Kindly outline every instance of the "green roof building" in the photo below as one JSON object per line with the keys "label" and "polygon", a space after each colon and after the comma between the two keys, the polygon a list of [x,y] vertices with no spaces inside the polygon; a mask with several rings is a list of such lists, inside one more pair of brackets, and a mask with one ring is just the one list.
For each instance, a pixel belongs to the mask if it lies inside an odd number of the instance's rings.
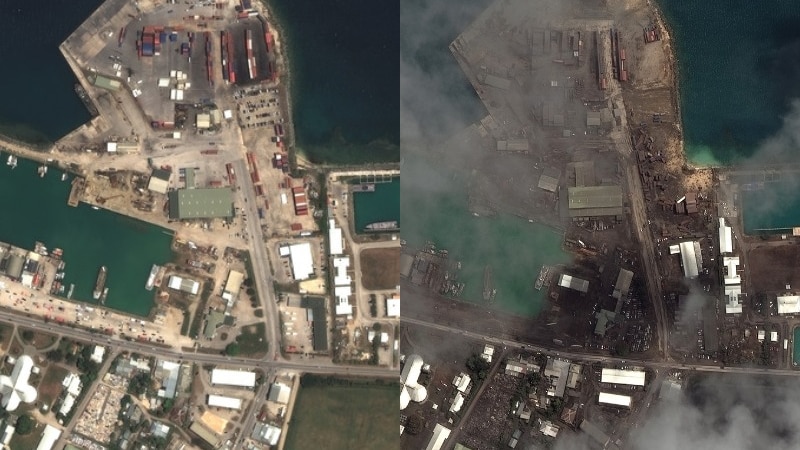
{"label": "green roof building", "polygon": [[228,218],[233,217],[233,198],[231,188],[207,188],[203,189],[183,189],[169,192],[169,218],[174,219],[184,220],[189,219]]}
{"label": "green roof building", "polygon": [[120,89],[122,84],[119,80],[114,79],[95,73],[94,75],[90,75],[88,78],[92,83],[95,86],[108,90],[112,91],[116,91]]}

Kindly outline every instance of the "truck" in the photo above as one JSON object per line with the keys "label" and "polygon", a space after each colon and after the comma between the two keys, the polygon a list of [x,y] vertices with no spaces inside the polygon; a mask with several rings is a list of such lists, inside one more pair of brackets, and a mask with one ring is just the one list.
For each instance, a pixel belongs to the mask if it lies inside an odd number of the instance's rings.
{"label": "truck", "polygon": [[260,219],[264,219],[264,212],[262,208],[260,206],[258,209],[258,214]]}

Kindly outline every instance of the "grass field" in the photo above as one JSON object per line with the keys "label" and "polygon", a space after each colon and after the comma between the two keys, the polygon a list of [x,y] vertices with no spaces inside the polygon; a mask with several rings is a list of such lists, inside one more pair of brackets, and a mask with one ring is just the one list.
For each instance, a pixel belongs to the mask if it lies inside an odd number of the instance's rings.
{"label": "grass field", "polygon": [[67,369],[57,366],[54,364],[50,364],[45,373],[37,389],[38,393],[38,400],[42,403],[48,405],[49,408],[52,408],[53,403],[63,389],[62,383],[68,372]]}
{"label": "grass field", "polygon": [[43,433],[44,429],[43,425],[39,424],[30,434],[23,436],[16,433],[13,436],[9,444],[9,448],[16,450],[32,450],[36,449]]}
{"label": "grass field", "polygon": [[7,352],[9,348],[10,343],[13,336],[13,325],[5,323],[0,323],[0,348]]}
{"label": "grass field", "polygon": [[240,346],[240,351],[242,355],[253,356],[265,356],[268,350],[268,343],[266,342],[265,327],[265,323],[261,322],[256,324],[243,327],[240,334],[236,339]]}
{"label": "grass field", "polygon": [[400,250],[398,246],[394,248],[383,248],[363,250],[360,254],[360,264],[362,275],[362,284],[365,289],[376,290],[394,289],[399,284],[400,264]]}
{"label": "grass field", "polygon": [[398,440],[396,429],[398,425],[399,398],[397,386],[390,384],[361,383],[350,386],[339,384],[327,385],[320,383],[307,384],[308,376],[303,377],[304,382],[297,395],[285,446],[286,450],[311,450],[324,449],[328,450],[383,449],[396,448]]}

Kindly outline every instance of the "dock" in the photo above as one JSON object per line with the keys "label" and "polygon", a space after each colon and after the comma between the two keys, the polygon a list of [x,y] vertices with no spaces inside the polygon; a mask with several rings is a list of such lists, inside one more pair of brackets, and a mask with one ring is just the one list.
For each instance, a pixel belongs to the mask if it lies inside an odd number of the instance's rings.
{"label": "dock", "polygon": [[483,300],[488,303],[490,303],[494,301],[496,294],[496,290],[493,286],[492,271],[490,266],[486,266],[484,273],[484,279]]}
{"label": "dock", "polygon": [[68,205],[72,207],[77,207],[85,191],[86,185],[85,178],[77,177],[72,180],[72,185],[68,200]]}

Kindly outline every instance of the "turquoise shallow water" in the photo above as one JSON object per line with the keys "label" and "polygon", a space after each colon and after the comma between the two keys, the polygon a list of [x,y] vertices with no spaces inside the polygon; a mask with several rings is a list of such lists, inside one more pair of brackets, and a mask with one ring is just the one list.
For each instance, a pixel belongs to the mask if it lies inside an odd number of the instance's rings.
{"label": "turquoise shallow water", "polygon": [[374,192],[357,192],[353,194],[353,198],[355,214],[355,229],[360,232],[370,223],[396,220],[400,226],[400,178],[393,178],[391,182],[387,183],[376,183],[376,187]]}
{"label": "turquoise shallow water", "polygon": [[51,250],[58,247],[63,248],[66,265],[65,285],[76,284],[73,299],[94,303],[92,293],[99,268],[105,264],[108,268],[107,286],[109,290],[106,306],[137,315],[147,315],[152,307],[154,291],[144,289],[152,264],[162,264],[171,261],[171,231],[104,210],[95,210],[82,203],[75,209],[66,204],[70,188],[70,181],[60,181],[61,173],[52,168],[43,179],[36,174],[36,163],[20,160],[17,168],[13,170],[5,164],[5,153],[0,159],[0,210],[7,212],[0,222],[0,240],[27,249],[32,249],[36,241],[41,241]]}
{"label": "turquoise shallow water", "polygon": [[756,2],[749,0],[732,0],[723,2],[670,0],[657,0],[672,30],[678,61],[682,116],[688,158],[698,165],[729,165],[751,156],[761,141],[777,132],[792,100],[800,97],[800,20],[800,2],[783,0]]}
{"label": "turquoise shallow water", "polygon": [[800,345],[796,344],[800,341],[800,327],[796,327],[794,330],[792,343],[793,349],[793,362],[796,366],[800,361]]}
{"label": "turquoise shallow water", "polygon": [[405,218],[401,235],[411,247],[418,248],[430,241],[436,244],[437,248],[449,250],[449,258],[463,262],[458,279],[466,284],[461,297],[467,301],[482,303],[484,269],[488,264],[492,269],[494,284],[497,290],[496,306],[504,311],[521,315],[533,316],[539,312],[544,302],[545,290],[535,290],[534,285],[542,265],[564,264],[572,258],[562,250],[563,235],[550,228],[510,216],[501,216],[490,218],[474,217],[468,211],[466,190],[461,181],[441,169],[428,166],[424,161],[405,159],[402,171],[413,171],[415,178],[431,180],[423,186],[404,181],[400,215]]}

